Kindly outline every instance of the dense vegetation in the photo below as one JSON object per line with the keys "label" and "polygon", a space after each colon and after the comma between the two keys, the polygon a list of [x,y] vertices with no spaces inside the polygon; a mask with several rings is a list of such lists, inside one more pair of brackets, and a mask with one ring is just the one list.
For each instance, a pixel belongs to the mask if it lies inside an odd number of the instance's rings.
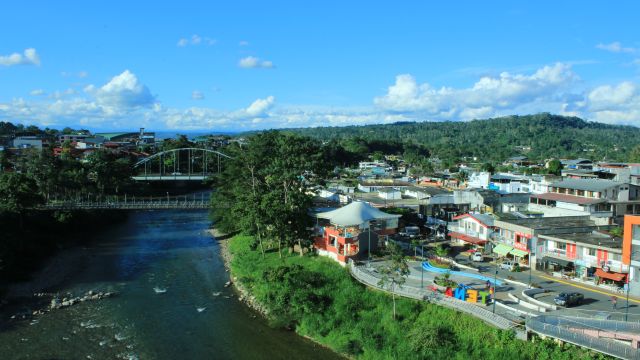
{"label": "dense vegetation", "polygon": [[568,158],[588,158],[594,160],[621,161],[640,161],[640,127],[612,125],[585,121],[579,118],[554,115],[544,113],[534,115],[505,117],[485,120],[476,120],[468,122],[424,122],[361,126],[329,127],[294,129],[289,131],[327,141],[336,142],[357,155],[371,153],[380,147],[379,143],[395,144],[393,153],[402,154],[409,145],[425,147],[432,155],[444,160],[454,162],[464,158],[478,157],[478,161],[500,162],[512,156],[523,155],[536,160],[542,160],[555,157]]}
{"label": "dense vegetation", "polygon": [[339,352],[363,359],[536,359],[592,359],[600,356],[569,345],[561,347],[550,341],[525,342],[515,339],[513,332],[498,330],[473,317],[436,305],[405,299],[398,299],[396,307],[397,315],[394,321],[391,296],[380,292],[367,290],[360,284],[353,280],[346,270],[327,258],[311,256],[287,256],[281,259],[275,251],[261,255],[253,238],[248,236],[236,236],[230,240],[230,250],[233,255],[231,266],[232,275],[251,291],[252,295],[270,311],[270,318],[275,325],[295,328],[299,334],[311,337]]}
{"label": "dense vegetation", "polygon": [[50,212],[33,209],[48,200],[91,197],[92,200],[117,193],[130,183],[130,159],[121,159],[106,151],[98,151],[92,154],[83,162],[71,159],[66,156],[54,157],[50,149],[45,149],[41,151],[25,150],[20,157],[14,158],[8,153],[0,152],[0,163],[5,171],[0,171],[0,273],[0,280],[8,280],[25,276],[38,262],[67,241],[67,236],[75,230],[94,230],[102,223],[107,223],[120,215],[80,212]]}
{"label": "dense vegetation", "polygon": [[303,248],[309,245],[311,220],[307,213],[312,204],[313,196],[310,190],[324,179],[328,170],[328,163],[325,159],[325,153],[319,142],[308,138],[271,131],[254,135],[248,139],[248,144],[242,148],[229,147],[228,152],[232,159],[225,162],[224,171],[214,179],[214,191],[212,199],[213,218],[219,228],[226,232],[241,230],[257,237],[260,249],[264,252],[265,242],[276,245],[280,253],[284,247],[292,248],[296,245],[302,255]]}

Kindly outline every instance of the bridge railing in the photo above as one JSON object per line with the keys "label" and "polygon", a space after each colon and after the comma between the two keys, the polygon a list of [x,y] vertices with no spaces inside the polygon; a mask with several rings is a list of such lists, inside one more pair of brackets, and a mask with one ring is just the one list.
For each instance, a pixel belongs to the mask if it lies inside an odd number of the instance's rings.
{"label": "bridge railing", "polygon": [[593,321],[584,322],[591,319],[571,319],[541,315],[541,316],[527,318],[526,325],[527,330],[543,335],[551,337],[612,356],[624,359],[640,359],[640,351],[618,341],[609,340],[587,335],[570,329],[571,328],[591,328],[592,325],[602,326],[604,331],[614,331],[605,329],[617,325],[608,323],[608,321],[600,321],[597,323]]}
{"label": "bridge railing", "polygon": [[439,305],[444,306],[458,310],[479,318],[499,328],[506,329],[512,329],[516,324],[503,317],[492,312],[480,306],[453,298],[444,296],[442,294],[408,285],[404,284],[401,286],[396,285],[392,291],[392,286],[389,284],[382,286],[379,284],[380,278],[376,276],[366,269],[351,263],[349,267],[352,276],[363,284],[388,292],[392,292],[402,296],[419,300],[425,300]]}
{"label": "bridge railing", "polygon": [[54,202],[43,205],[40,209],[57,210],[93,209],[177,209],[202,209],[209,208],[210,204],[209,200],[193,200],[179,201],[175,200],[155,201],[149,201],[137,200],[139,201],[115,202],[110,201],[100,202]]}

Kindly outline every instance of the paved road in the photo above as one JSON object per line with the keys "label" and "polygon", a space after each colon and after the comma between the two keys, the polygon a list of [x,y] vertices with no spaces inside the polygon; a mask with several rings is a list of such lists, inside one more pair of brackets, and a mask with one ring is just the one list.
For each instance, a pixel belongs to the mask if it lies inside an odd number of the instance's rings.
{"label": "paved road", "polygon": [[[600,312],[611,312],[613,317],[622,319],[627,309],[625,294],[618,294],[617,309],[613,309],[611,301],[611,293],[599,288],[592,288],[587,285],[568,281],[552,277],[542,272],[536,271],[531,271],[531,282],[538,285],[539,287],[552,291],[537,299],[546,302],[553,303],[553,299],[558,293],[565,292],[577,292],[581,293],[585,296],[585,300],[583,304],[569,309],[563,309],[562,312],[571,315],[592,316]],[[462,264],[473,266],[483,270],[488,274],[493,274],[496,266],[488,262],[480,263],[471,263],[465,255],[458,255],[455,260]],[[529,282],[529,272],[510,272],[502,269],[498,269],[498,278],[507,278],[510,276],[516,280],[528,284]],[[640,301],[636,299],[630,299],[628,311],[629,313],[629,320],[640,321]]]}

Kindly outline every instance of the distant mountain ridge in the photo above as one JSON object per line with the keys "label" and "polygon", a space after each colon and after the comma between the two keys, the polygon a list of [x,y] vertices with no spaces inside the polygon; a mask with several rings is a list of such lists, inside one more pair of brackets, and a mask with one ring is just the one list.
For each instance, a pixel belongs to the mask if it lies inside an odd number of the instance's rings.
{"label": "distant mountain ridge", "polygon": [[422,122],[356,126],[286,129],[292,132],[323,140],[345,141],[357,139],[365,141],[397,141],[422,145],[428,148],[432,155],[443,158],[456,159],[467,157],[478,157],[480,161],[500,161],[515,155],[524,155],[534,159],[546,159],[554,157],[567,158],[588,158],[594,160],[621,161],[629,161],[633,149],[640,144],[640,128],[631,126],[613,125],[586,121],[577,117],[570,117],[545,113],[520,116],[511,116],[466,122]]}

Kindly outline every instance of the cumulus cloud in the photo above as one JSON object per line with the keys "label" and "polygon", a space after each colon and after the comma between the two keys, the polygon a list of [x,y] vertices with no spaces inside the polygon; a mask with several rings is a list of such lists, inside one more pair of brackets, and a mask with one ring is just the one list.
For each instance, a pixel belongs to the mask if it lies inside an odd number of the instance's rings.
{"label": "cumulus cloud", "polygon": [[637,51],[637,49],[630,47],[624,47],[621,43],[616,41],[608,44],[600,43],[596,46],[596,48],[607,51],[615,53],[633,53]]}
{"label": "cumulus cloud", "polygon": [[556,101],[564,96],[563,91],[569,89],[570,85],[578,80],[578,76],[572,72],[570,65],[559,63],[543,67],[529,75],[504,72],[495,77],[486,76],[481,78],[469,88],[455,88],[447,87],[435,88],[427,83],[419,84],[413,76],[409,74],[398,75],[394,84],[389,87],[386,94],[374,99],[374,104],[384,110],[398,112],[418,112],[436,119],[470,119],[493,114],[502,109],[513,109],[523,104],[544,101]]}
{"label": "cumulus cloud", "polygon": [[[630,81],[587,88],[567,64],[553,64],[528,73],[507,72],[494,76],[480,77],[468,87],[435,87],[427,83],[420,83],[409,74],[398,75],[386,92],[373,99],[374,106],[350,107],[285,105],[276,106],[276,98],[272,96],[261,97],[233,110],[221,110],[203,107],[176,108],[163,106],[151,94],[150,90],[130,71],[125,71],[101,85],[86,85],[81,93],[71,89],[51,92],[48,98],[26,100],[21,98],[0,104],[0,120],[19,121],[44,125],[80,125],[96,128],[119,128],[144,127],[163,129],[205,130],[209,129],[246,130],[269,128],[358,125],[404,121],[469,120],[516,114],[547,112],[579,116],[589,120],[610,123],[640,125],[640,84]],[[192,99],[200,98],[200,90],[193,90]]]}
{"label": "cumulus cloud", "polygon": [[202,100],[206,97],[204,95],[201,91],[195,90],[192,93],[191,98],[194,100]]}
{"label": "cumulus cloud", "polygon": [[17,53],[13,53],[9,55],[3,56],[0,55],[0,65],[4,66],[27,65],[35,65],[39,66],[41,62],[39,56],[35,48],[29,48],[24,50],[23,54]]}
{"label": "cumulus cloud", "polygon": [[120,109],[127,109],[139,107],[146,107],[150,106],[155,102],[155,98],[151,94],[147,86],[139,82],[138,78],[127,69],[124,72],[114,77],[106,84],[96,91],[96,99],[99,104]]}
{"label": "cumulus cloud", "polygon": [[270,61],[266,60],[261,60],[260,58],[252,56],[248,56],[239,60],[238,66],[242,68],[274,68],[274,64]]}
{"label": "cumulus cloud", "polygon": [[268,96],[267,98],[255,100],[250,106],[245,109],[245,112],[250,116],[259,116],[264,115],[264,113],[272,107],[275,101],[275,96]]}

